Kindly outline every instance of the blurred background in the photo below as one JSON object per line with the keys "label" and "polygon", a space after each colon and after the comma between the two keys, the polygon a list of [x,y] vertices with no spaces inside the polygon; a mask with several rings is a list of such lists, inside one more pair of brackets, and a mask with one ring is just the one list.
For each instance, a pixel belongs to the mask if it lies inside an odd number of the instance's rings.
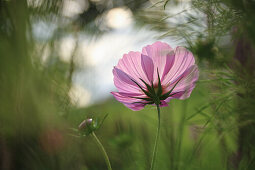
{"label": "blurred background", "polygon": [[116,90],[113,84],[112,68],[124,54],[130,51],[141,51],[141,48],[158,40],[168,43],[173,47],[184,46],[194,53],[200,72],[200,78],[190,98],[186,100],[172,100],[168,107],[162,109],[162,124],[156,169],[161,170],[176,170],[255,169],[255,47],[255,0],[91,0],[0,0],[0,169],[7,170],[66,170],[102,170],[107,169],[104,159],[98,147],[90,136],[83,137],[75,130],[82,121],[87,118],[102,119],[107,113],[108,115],[101,128],[95,132],[107,151],[114,170],[144,170],[149,169],[157,123],[156,107],[149,106],[135,113],[113,99],[110,92]]}

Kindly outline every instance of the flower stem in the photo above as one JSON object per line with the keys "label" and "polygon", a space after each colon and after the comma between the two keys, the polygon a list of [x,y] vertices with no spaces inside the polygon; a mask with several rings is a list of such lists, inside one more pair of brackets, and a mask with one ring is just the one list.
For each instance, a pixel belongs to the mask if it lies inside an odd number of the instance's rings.
{"label": "flower stem", "polygon": [[156,157],[157,155],[158,141],[160,129],[160,109],[159,105],[157,105],[158,119],[158,123],[157,132],[156,136],[155,141],[153,152],[151,164],[150,170],[153,170],[154,169]]}
{"label": "flower stem", "polygon": [[107,154],[102,144],[99,140],[94,132],[92,132],[92,136],[93,136],[95,140],[102,152],[104,156],[107,166],[108,170],[112,170],[108,155]]}

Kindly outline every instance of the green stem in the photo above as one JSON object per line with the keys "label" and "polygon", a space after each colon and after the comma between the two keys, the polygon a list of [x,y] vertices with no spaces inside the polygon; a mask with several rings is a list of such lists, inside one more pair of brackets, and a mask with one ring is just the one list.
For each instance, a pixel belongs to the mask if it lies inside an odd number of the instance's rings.
{"label": "green stem", "polygon": [[97,143],[103,154],[107,165],[108,170],[112,170],[108,155],[107,154],[102,144],[97,137],[93,131],[92,134],[92,135]]}
{"label": "green stem", "polygon": [[158,119],[158,123],[157,132],[156,136],[155,141],[153,152],[151,164],[150,170],[153,170],[154,169],[156,157],[157,153],[158,143],[160,128],[160,109],[159,105],[157,105]]}

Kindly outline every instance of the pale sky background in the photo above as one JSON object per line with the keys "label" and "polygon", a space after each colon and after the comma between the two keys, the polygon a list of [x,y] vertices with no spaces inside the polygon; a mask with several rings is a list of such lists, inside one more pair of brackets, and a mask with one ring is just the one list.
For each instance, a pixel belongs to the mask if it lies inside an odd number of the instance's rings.
{"label": "pale sky background", "polygon": [[[112,70],[122,56],[130,51],[141,51],[144,46],[151,44],[157,41],[156,37],[158,34],[145,28],[138,29],[134,27],[134,20],[131,11],[125,7],[118,8],[114,8],[107,12],[105,16],[106,25],[114,30],[103,35],[96,39],[88,40],[87,35],[78,35],[79,45],[77,51],[76,63],[78,63],[78,67],[73,77],[73,86],[69,93],[73,103],[79,106],[87,106],[91,104],[105,100],[111,96],[110,91],[116,91],[113,82]],[[66,62],[70,62],[71,55],[75,45],[75,39],[72,35],[68,35],[60,40],[60,48],[59,53],[60,59]],[[87,8],[83,1],[79,0],[65,0],[63,11],[63,16],[68,17],[73,17],[77,15]],[[47,24],[44,22],[39,21],[34,25],[33,30],[35,37],[42,39],[47,39],[52,36],[53,32],[56,28],[56,24]],[[182,10],[188,8],[187,3],[186,3],[170,11],[173,13],[177,13]],[[176,42],[170,40],[169,38],[159,40],[169,43],[173,48],[177,46]]]}

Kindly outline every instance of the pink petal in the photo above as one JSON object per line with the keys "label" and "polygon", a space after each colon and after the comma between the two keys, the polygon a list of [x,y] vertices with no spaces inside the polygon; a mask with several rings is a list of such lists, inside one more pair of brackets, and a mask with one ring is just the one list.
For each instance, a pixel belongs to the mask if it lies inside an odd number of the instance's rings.
{"label": "pink petal", "polygon": [[139,52],[132,52],[132,51],[127,54],[124,54],[122,59],[120,59],[116,67],[126,73],[130,76],[143,87],[145,87],[143,82],[140,79],[140,78],[144,80],[145,82],[149,83],[147,76],[144,71],[141,64],[141,53]]}
{"label": "pink petal", "polygon": [[124,105],[134,111],[138,111],[144,108],[145,106],[145,104],[139,103],[135,103],[133,104],[124,104]]}
{"label": "pink petal", "polygon": [[[121,95],[127,97],[148,97],[143,93],[129,93],[121,92],[117,92]],[[114,93],[114,92],[113,91],[113,93]]]}
{"label": "pink petal", "polygon": [[132,98],[134,96],[130,96],[124,95],[118,92],[111,92],[116,99],[117,100],[122,103],[127,103],[131,104],[130,103],[138,102],[142,101],[140,99]]}
{"label": "pink petal", "polygon": [[134,94],[123,93],[115,92],[111,92],[116,99],[117,100],[122,103],[129,108],[133,110],[142,110],[140,109],[144,108],[145,104],[141,102],[145,102],[144,101],[140,99],[132,98],[133,97],[145,97],[144,95]]}
{"label": "pink petal", "polygon": [[166,57],[166,62],[163,74],[162,73],[161,81],[163,81],[165,77],[168,73],[172,67],[174,63],[175,57],[175,56],[172,52],[170,55],[169,53]]}
{"label": "pink petal", "polygon": [[165,103],[169,103],[171,99],[178,98],[180,98],[185,92],[186,91],[182,91],[180,92],[179,92],[170,97],[169,97],[163,101],[167,102]]}
{"label": "pink petal", "polygon": [[177,98],[183,100],[189,98],[192,92],[195,87],[195,84],[193,84],[189,87],[190,88],[185,91],[184,92],[180,97]]}
{"label": "pink petal", "polygon": [[[155,85],[158,81],[157,70],[158,69],[160,77],[162,78],[163,74],[165,69],[166,63],[169,64],[170,60],[167,61],[167,56],[171,57],[173,52],[172,48],[167,44],[159,41],[158,41],[151,45],[149,45],[143,48],[142,53],[143,54],[148,56],[153,60],[154,66],[154,83]],[[167,65],[166,71],[169,69]]]}
{"label": "pink petal", "polygon": [[139,93],[140,93],[140,88],[130,79],[134,79],[128,75],[121,70],[115,67],[114,67],[113,71],[114,79],[114,83],[117,88],[120,92]]}
{"label": "pink petal", "polygon": [[167,107],[168,106],[167,101],[166,103],[163,99],[163,101],[161,101],[160,107]]}
{"label": "pink petal", "polygon": [[142,54],[141,57],[141,64],[144,71],[149,81],[149,82],[153,82],[153,78],[154,68],[153,62],[151,58],[147,56]]}
{"label": "pink petal", "polygon": [[182,99],[180,100],[186,99],[190,97],[191,93],[195,87],[195,84],[194,84],[187,90],[185,91],[173,92],[177,94],[172,95],[174,96],[169,97],[163,101],[167,102],[165,103],[169,103],[171,99]]}
{"label": "pink petal", "polygon": [[197,81],[199,76],[199,72],[197,66],[195,65],[193,65],[190,67],[181,75],[172,82],[170,84],[169,83],[165,89],[166,92],[172,89],[177,82],[179,82],[178,83],[174,89],[173,88],[172,94],[177,93],[173,96],[170,97],[172,98],[185,99],[189,97],[191,93],[195,86],[196,81]]}
{"label": "pink petal", "polygon": [[181,79],[178,83],[174,90],[172,91],[180,91],[187,90],[197,81],[199,76],[199,72],[197,66],[195,65],[193,65],[187,69],[180,77],[173,81],[176,82],[180,79]]}
{"label": "pink petal", "polygon": [[133,80],[132,82],[133,78],[121,70],[115,67],[114,68],[115,72],[117,77],[122,81],[125,83],[130,84],[128,85],[132,85],[136,87],[137,87],[137,86]]}
{"label": "pink petal", "polygon": [[192,53],[183,47],[177,47],[175,50],[175,59],[173,65],[170,70],[165,76],[164,80],[162,80],[162,84],[165,85],[170,83],[177,78],[187,70],[190,66],[194,65],[195,61]]}

